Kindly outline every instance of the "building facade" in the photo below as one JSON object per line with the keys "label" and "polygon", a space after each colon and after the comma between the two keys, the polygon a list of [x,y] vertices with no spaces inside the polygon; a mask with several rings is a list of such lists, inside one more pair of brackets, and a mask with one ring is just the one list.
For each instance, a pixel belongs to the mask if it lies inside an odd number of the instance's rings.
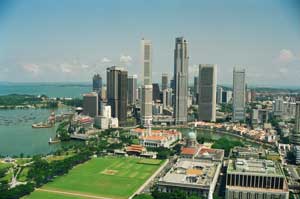
{"label": "building facade", "polygon": [[227,171],[226,184],[226,192],[225,199],[247,199],[251,198],[256,199],[271,199],[275,198],[282,199],[289,199],[289,192],[287,182],[284,174],[278,163],[270,160],[258,159],[235,159],[233,160],[229,160]]}
{"label": "building facade", "polygon": [[296,102],[296,107],[295,122],[295,126],[293,131],[291,135],[291,142],[294,146],[294,151],[296,159],[296,164],[300,164],[300,100],[299,98]]}
{"label": "building facade", "polygon": [[223,88],[219,86],[218,88],[217,86],[217,90],[216,99],[217,103],[220,104],[222,103],[222,98]]}
{"label": "building facade", "polygon": [[92,92],[83,95],[83,114],[86,115],[91,116],[89,117],[94,117],[98,116],[98,93],[94,92]]}
{"label": "building facade", "polygon": [[245,119],[245,77],[245,70],[243,69],[239,69],[234,68],[233,73],[233,122],[235,122],[244,121]]}
{"label": "building facade", "polygon": [[128,101],[128,105],[134,105],[136,103],[137,97],[137,75],[131,75],[133,76],[128,76],[128,82],[127,93]]}
{"label": "building facade", "polygon": [[164,73],[162,75],[162,85],[161,83],[162,87],[162,91],[168,88],[168,74]]}
{"label": "building facade", "polygon": [[232,91],[226,90],[228,91],[223,91],[222,94],[222,103],[229,103],[232,99]]}
{"label": "building facade", "polygon": [[93,77],[93,83],[92,81],[93,85],[93,91],[99,94],[101,93],[102,87],[102,76],[101,78],[100,74],[95,74]]}
{"label": "building facade", "polygon": [[206,64],[200,64],[199,67],[199,81],[198,86],[199,84],[198,105],[198,119],[202,121],[216,121],[216,90],[217,72],[216,65]]}
{"label": "building facade", "polygon": [[153,83],[152,86],[153,91],[152,98],[154,102],[156,102],[160,101],[161,97],[160,96],[160,91],[159,84],[157,83]]}
{"label": "building facade", "polygon": [[146,127],[148,127],[152,125],[152,102],[153,94],[152,89],[153,91],[152,82],[152,45],[150,40],[141,39],[143,40],[141,41],[142,47],[142,55],[143,75],[143,84],[141,94],[141,123]]}
{"label": "building facade", "polygon": [[188,88],[188,65],[189,61],[188,50],[188,44],[187,40],[182,37],[178,37],[180,38],[176,38],[175,44],[174,57],[174,81],[175,86],[174,93],[175,98],[174,99],[174,113],[175,123],[178,124],[183,124],[187,123],[187,112],[188,106],[187,108]]}
{"label": "building facade", "polygon": [[111,111],[112,117],[117,118],[118,118],[120,126],[121,125],[122,125],[126,122],[127,116],[127,86],[128,72],[122,68],[120,67],[112,66],[114,67],[107,68],[107,104],[111,107]]}

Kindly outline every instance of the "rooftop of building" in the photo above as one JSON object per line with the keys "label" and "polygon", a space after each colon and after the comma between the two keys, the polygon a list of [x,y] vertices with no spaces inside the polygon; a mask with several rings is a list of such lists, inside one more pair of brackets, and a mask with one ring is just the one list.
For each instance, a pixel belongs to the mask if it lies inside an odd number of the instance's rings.
{"label": "rooftop of building", "polygon": [[[152,135],[157,134],[168,134],[172,135],[181,134],[179,131],[175,130],[155,130],[151,129],[151,133]],[[136,133],[142,134],[148,131],[148,129],[136,128],[137,129],[132,129],[132,131],[134,131]]]}
{"label": "rooftop of building", "polygon": [[174,165],[166,175],[159,179],[159,183],[175,184],[179,184],[185,186],[195,186],[198,188],[206,188],[210,187],[215,176],[216,175],[220,175],[216,172],[218,167],[221,163],[215,162],[207,161],[192,159],[179,159],[175,165],[174,163]]}
{"label": "rooftop of building", "polygon": [[246,155],[252,156],[250,155],[252,154],[256,156],[265,156],[266,154],[265,150],[262,148],[248,146],[244,147],[236,146],[238,147],[234,147],[231,152],[231,156],[234,157],[243,157]]}
{"label": "rooftop of building", "polygon": [[207,159],[215,161],[222,161],[224,157],[224,150],[220,149],[213,149],[200,144],[197,144],[196,147],[182,147],[181,151],[181,155],[188,155],[192,156],[197,159]]}
{"label": "rooftop of building", "polygon": [[89,92],[91,93],[86,93],[82,95],[85,97],[95,97],[99,95],[95,92]]}
{"label": "rooftop of building", "polygon": [[271,160],[259,159],[252,159],[254,158],[248,159],[243,159],[237,158],[239,159],[233,159],[229,160],[227,171],[227,173],[240,173],[257,175],[272,176],[284,176],[284,174],[282,170],[277,162]]}

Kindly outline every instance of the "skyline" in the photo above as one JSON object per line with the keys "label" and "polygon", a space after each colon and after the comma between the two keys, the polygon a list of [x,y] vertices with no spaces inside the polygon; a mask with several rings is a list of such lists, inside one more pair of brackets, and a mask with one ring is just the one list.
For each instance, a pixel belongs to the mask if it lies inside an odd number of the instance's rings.
{"label": "skyline", "polygon": [[[153,48],[153,82],[160,82],[162,73],[167,73],[170,80],[173,75],[175,38],[183,36],[188,40],[190,57],[189,72],[189,81],[192,82],[199,64],[218,64],[218,84],[225,84],[232,85],[232,72],[234,67],[239,66],[246,69],[246,80],[249,85],[274,86],[295,86],[300,75],[300,11],[300,3],[294,0],[282,1],[234,1],[220,1],[216,2],[204,1],[132,1],[128,2],[116,1],[75,1],[46,1],[40,2],[33,0],[24,2],[3,0],[0,4],[0,24],[3,28],[0,32],[0,81],[21,82],[90,82],[95,73],[100,73],[104,81],[106,68],[115,65],[125,65],[130,75],[137,74],[140,83],[142,76],[142,65],[140,61],[140,41],[143,37],[152,41]],[[177,13],[183,6],[182,15]]]}

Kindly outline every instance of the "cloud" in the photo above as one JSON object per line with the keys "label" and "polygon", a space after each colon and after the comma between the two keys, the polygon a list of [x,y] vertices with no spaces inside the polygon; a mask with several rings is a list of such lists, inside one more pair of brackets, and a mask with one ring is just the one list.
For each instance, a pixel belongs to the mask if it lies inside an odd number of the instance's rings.
{"label": "cloud", "polygon": [[85,64],[83,64],[82,63],[81,68],[85,69],[89,68],[89,65]]}
{"label": "cloud", "polygon": [[132,62],[132,57],[128,55],[123,55],[123,53],[120,57],[120,62],[126,64],[130,64],[128,63]]}
{"label": "cloud", "polygon": [[101,61],[103,63],[108,63],[112,61],[106,57],[103,57]]}
{"label": "cloud", "polygon": [[33,74],[36,75],[40,72],[40,66],[36,64],[25,64],[22,66],[25,71]]}
{"label": "cloud", "polygon": [[283,76],[283,74],[287,74],[288,73],[288,69],[284,67],[283,67],[279,69],[279,74],[280,72]]}
{"label": "cloud", "polygon": [[63,73],[71,73],[72,72],[71,67],[69,64],[60,64],[60,68]]}
{"label": "cloud", "polygon": [[282,49],[279,54],[278,60],[282,62],[289,62],[295,60],[295,58],[296,58],[294,54],[291,50],[287,49]]}

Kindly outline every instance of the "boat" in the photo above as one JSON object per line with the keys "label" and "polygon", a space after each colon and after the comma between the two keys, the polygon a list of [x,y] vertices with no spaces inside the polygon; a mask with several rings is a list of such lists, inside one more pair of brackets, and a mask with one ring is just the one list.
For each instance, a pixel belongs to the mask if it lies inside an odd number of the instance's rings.
{"label": "boat", "polygon": [[41,123],[32,124],[32,128],[50,128],[54,126],[50,123],[46,123],[40,122]]}
{"label": "boat", "polygon": [[48,143],[49,144],[55,144],[60,142],[60,140],[56,138],[52,139],[50,136]]}

